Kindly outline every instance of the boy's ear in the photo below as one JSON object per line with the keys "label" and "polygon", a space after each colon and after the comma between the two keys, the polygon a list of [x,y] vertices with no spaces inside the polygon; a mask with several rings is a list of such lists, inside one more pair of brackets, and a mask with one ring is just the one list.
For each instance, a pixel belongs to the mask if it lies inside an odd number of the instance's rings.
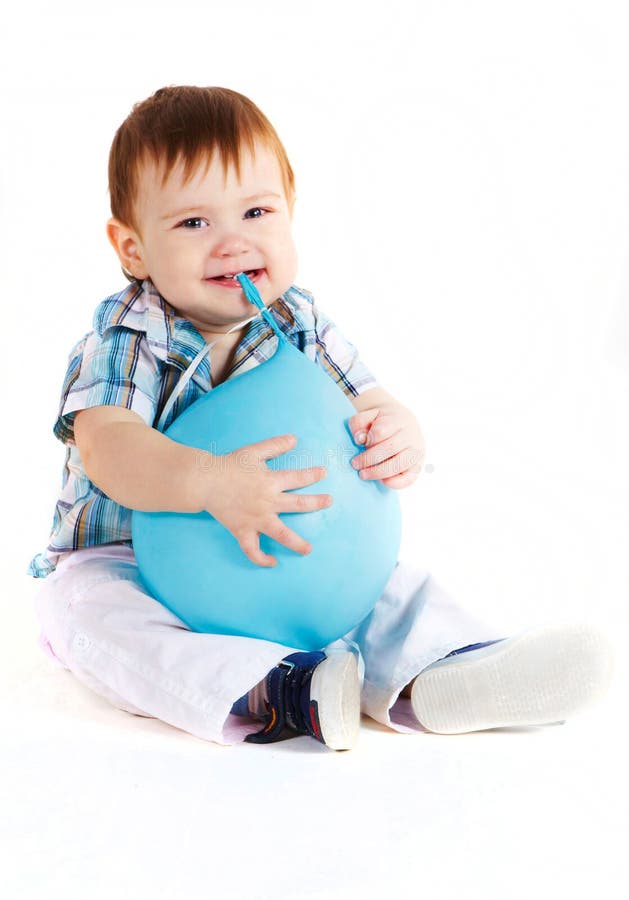
{"label": "boy's ear", "polygon": [[133,229],[114,217],[107,222],[106,230],[107,236],[115,251],[124,269],[137,279],[142,280],[148,277],[148,271],[145,266],[140,238]]}

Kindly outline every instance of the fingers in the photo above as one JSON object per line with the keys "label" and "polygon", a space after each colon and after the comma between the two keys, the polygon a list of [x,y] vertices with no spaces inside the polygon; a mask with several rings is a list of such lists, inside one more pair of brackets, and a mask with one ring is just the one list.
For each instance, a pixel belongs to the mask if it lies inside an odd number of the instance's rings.
{"label": "fingers", "polygon": [[308,486],[327,477],[327,470],[325,466],[317,466],[313,467],[300,469],[284,469],[273,473],[275,478],[280,489],[284,491]]}
{"label": "fingers", "polygon": [[282,492],[276,505],[276,511],[279,513],[303,513],[327,508],[332,505],[333,499],[331,495],[327,494],[310,494],[290,493]]}
{"label": "fingers", "polygon": [[391,477],[382,479],[381,483],[387,487],[395,490],[410,486],[415,483],[419,476],[419,475],[409,470]]}
{"label": "fingers", "polygon": [[299,553],[306,554],[310,553],[312,549],[312,545],[287,526],[284,523],[278,516],[275,520],[265,531],[268,536],[289,549]]}
{"label": "fingers", "polygon": [[[377,407],[373,407],[356,414],[348,420],[348,424],[353,437],[356,443],[360,444],[364,444],[371,430],[372,423],[379,417],[381,410]],[[364,440],[359,440],[362,435]]]}
{"label": "fingers", "polygon": [[353,467],[359,469],[378,464],[384,462],[397,454],[405,448],[401,445],[400,430],[389,438],[355,456],[352,460]]}
{"label": "fingers", "polygon": [[[289,549],[305,555],[311,552],[312,548],[311,544],[289,528],[278,518],[275,523],[265,529],[265,533],[276,541]],[[247,557],[255,564],[265,567],[272,567],[277,565],[277,560],[272,555],[264,553],[259,546],[259,533],[253,532],[238,539],[240,547]]]}
{"label": "fingers", "polygon": [[277,564],[277,560],[272,556],[263,552],[259,546],[259,534],[253,532],[248,535],[239,539],[238,540],[240,548],[250,561],[257,565],[264,567],[273,567]]}
{"label": "fingers", "polygon": [[[248,530],[232,531],[245,555],[256,565],[270,567],[277,565],[277,561],[272,555],[264,553],[259,546],[260,534],[265,534],[289,549],[302,554],[309,554],[313,548],[310,543],[286,526],[278,516],[279,512],[308,512],[324,508],[332,504],[332,498],[328,495],[292,495],[284,491],[308,486],[328,475],[325,467],[320,466],[303,469],[284,469],[277,471],[266,469],[265,478],[273,477],[272,488],[267,484],[267,503],[271,502],[274,514],[269,520],[266,516],[258,519],[257,527],[251,522]],[[285,453],[296,445],[296,436],[289,434],[275,436],[239,449],[240,456],[254,464],[251,458],[252,453],[260,462]]]}
{"label": "fingers", "polygon": [[421,470],[421,463],[417,461],[421,459],[416,450],[409,448],[377,465],[369,466],[360,469],[359,474],[361,479],[372,480],[381,480],[394,477],[407,472],[419,474]]}
{"label": "fingers", "polygon": [[255,443],[250,446],[255,447],[260,459],[268,459],[282,454],[291,449],[296,443],[295,435],[289,434],[272,437]]}
{"label": "fingers", "polygon": [[[282,490],[307,486],[327,476],[327,469],[323,466],[296,469],[292,468],[279,470],[274,474],[282,480]],[[297,438],[291,434],[276,436],[259,442],[250,446],[255,448],[259,458],[265,460],[283,454],[295,446]]]}
{"label": "fingers", "polygon": [[[312,548],[311,544],[287,526],[276,516],[269,526],[265,528],[264,533],[280,544],[298,553],[305,555],[311,552]],[[259,544],[260,532],[251,532],[237,538],[241,549],[250,560],[257,565],[268,567],[274,567],[278,562],[272,555],[264,553],[260,548]]]}
{"label": "fingers", "polygon": [[[275,477],[280,479],[281,490],[291,490],[295,488],[304,487],[317,481],[321,481],[328,474],[325,466],[312,466],[305,469],[281,469],[275,472]],[[255,447],[260,459],[270,459],[275,456],[279,456],[294,447],[297,441],[294,434],[282,434],[251,445]]]}
{"label": "fingers", "polygon": [[[279,470],[274,472],[275,477],[279,479],[282,491],[307,486],[326,477],[328,472],[325,466],[316,466],[307,468],[291,468]],[[261,441],[254,445],[260,458],[265,460],[283,454],[296,445],[296,439],[294,435],[289,434],[277,436]]]}

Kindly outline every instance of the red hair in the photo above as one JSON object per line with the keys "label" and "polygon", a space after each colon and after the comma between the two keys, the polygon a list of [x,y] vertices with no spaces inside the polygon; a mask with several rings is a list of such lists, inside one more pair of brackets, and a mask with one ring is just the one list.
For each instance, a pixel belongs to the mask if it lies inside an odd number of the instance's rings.
{"label": "red hair", "polygon": [[221,158],[225,177],[229,166],[234,165],[238,179],[243,145],[254,153],[254,141],[258,139],[274,152],[279,162],[286,198],[292,212],[295,194],[294,175],[285,150],[273,126],[253,102],[238,92],[223,87],[169,86],[157,90],[151,97],[134,105],[131,112],[116,132],[109,154],[109,187],[112,216],[139,232],[134,216],[134,204],[137,194],[141,166],[150,160],[163,169],[162,184],[166,181],[175,163],[181,159],[184,166],[184,184],[202,163],[208,168],[216,151]]}

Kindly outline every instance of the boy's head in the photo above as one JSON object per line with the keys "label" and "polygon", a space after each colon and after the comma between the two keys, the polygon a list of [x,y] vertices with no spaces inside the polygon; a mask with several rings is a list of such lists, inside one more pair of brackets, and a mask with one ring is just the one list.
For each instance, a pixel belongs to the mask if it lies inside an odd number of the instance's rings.
{"label": "boy's head", "polygon": [[165,299],[203,332],[220,332],[253,313],[237,281],[215,280],[226,273],[255,270],[254,280],[267,306],[290,286],[296,274],[297,259],[291,231],[295,194],[293,173],[284,148],[270,122],[249,99],[234,91],[218,87],[179,86],[163,88],[134,108],[115,134],[109,157],[109,182],[112,215],[106,230],[127,275],[137,281],[149,277]]}

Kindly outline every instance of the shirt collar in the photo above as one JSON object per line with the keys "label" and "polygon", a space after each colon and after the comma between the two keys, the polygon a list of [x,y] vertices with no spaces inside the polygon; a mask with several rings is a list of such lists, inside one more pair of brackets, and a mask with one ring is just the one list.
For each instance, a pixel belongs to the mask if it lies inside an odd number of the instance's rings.
{"label": "shirt collar", "polygon": [[[101,334],[108,327],[125,327],[146,334],[148,346],[156,357],[183,371],[205,344],[205,340],[195,326],[186,319],[178,315],[174,308],[161,295],[149,278],[140,283],[135,282],[113,298],[115,302],[109,304],[98,324]],[[267,307],[281,330],[288,336],[313,329],[313,316],[307,307],[312,304],[311,295],[293,285],[271,304]],[[259,330],[260,336],[274,334],[271,326],[261,317],[249,323]]]}

